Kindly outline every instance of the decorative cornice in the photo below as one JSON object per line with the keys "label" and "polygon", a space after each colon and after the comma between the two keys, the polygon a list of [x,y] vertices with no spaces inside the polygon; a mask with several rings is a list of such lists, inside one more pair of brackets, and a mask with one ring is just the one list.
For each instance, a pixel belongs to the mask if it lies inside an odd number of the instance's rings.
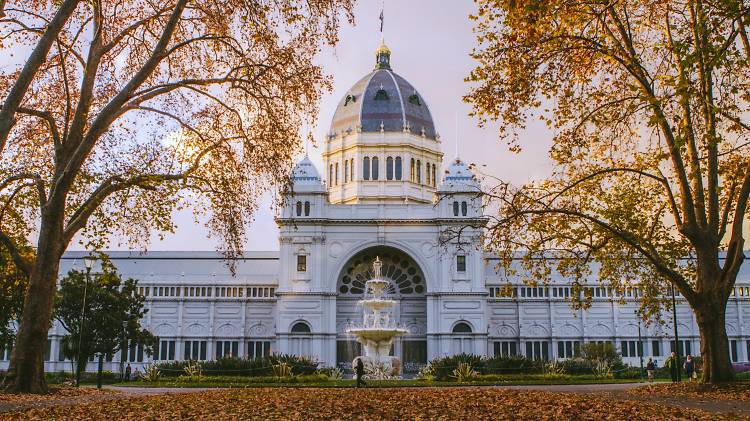
{"label": "decorative cornice", "polygon": [[311,218],[303,220],[292,218],[276,218],[277,224],[316,225],[410,225],[439,225],[458,224],[465,225],[470,224],[474,225],[479,224],[485,225],[489,220],[489,218],[483,217],[465,217],[461,218],[442,218],[420,219],[389,218],[373,219],[358,219],[348,218],[344,219],[334,218]]}
{"label": "decorative cornice", "polygon": [[276,291],[276,296],[329,296],[327,297],[333,296],[337,296],[337,293],[325,292],[312,292],[308,291],[304,292],[290,292],[292,291],[287,292],[281,291],[283,292]]}

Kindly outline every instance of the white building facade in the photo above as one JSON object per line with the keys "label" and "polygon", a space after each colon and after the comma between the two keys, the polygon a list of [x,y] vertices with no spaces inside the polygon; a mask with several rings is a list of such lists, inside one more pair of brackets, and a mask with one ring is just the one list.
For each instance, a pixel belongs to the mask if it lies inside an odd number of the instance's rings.
{"label": "white building facade", "polygon": [[[665,315],[667,326],[643,326],[636,314],[639,290],[629,288],[622,298],[590,278],[593,305],[586,311],[570,309],[571,280],[556,277],[550,285],[532,287],[498,273],[495,258],[482,253],[483,216],[478,181],[468,166],[456,158],[444,171],[440,140],[426,102],[414,87],[390,68],[390,51],[383,45],[376,52],[376,68],[345,93],[337,108],[324,146],[322,175],[306,157],[294,168],[293,191],[277,221],[280,228],[280,252],[251,252],[236,260],[234,276],[220,254],[213,252],[113,252],[108,254],[124,278],[136,278],[149,310],[142,324],[160,339],[157,351],[150,357],[137,345],[113,357],[107,368],[116,372],[124,361],[138,367],[151,361],[208,360],[226,356],[257,357],[273,352],[306,355],[326,366],[347,366],[360,347],[346,332],[347,327],[361,321],[362,311],[357,305],[376,255],[383,261],[383,275],[392,282],[391,296],[399,302],[394,316],[410,332],[394,342],[393,353],[401,357],[406,371],[414,371],[434,357],[459,353],[494,355],[522,354],[532,358],[555,359],[572,357],[581,342],[613,342],[628,363],[638,365],[640,356],[662,360],[669,354],[672,337],[671,315]],[[748,361],[750,351],[750,299],[750,266],[744,265],[727,308],[727,325],[733,362]],[[684,300],[678,297],[678,330],[684,353],[699,354],[700,340],[695,318]],[[73,365],[59,353],[64,329],[56,323],[51,329],[45,358],[47,371],[70,370]],[[67,252],[62,261],[61,276],[73,269],[84,270],[83,252]],[[0,351],[0,369],[7,367],[8,351]],[[461,242],[444,233],[461,230]],[[510,282],[513,294],[503,294]]]}

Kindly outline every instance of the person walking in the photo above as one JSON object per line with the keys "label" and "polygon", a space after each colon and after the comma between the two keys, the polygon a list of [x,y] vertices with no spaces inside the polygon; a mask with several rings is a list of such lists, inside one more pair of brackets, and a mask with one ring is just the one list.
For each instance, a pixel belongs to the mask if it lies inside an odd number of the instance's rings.
{"label": "person walking", "polygon": [[665,367],[669,368],[672,382],[674,383],[678,382],[679,369],[680,369],[678,358],[676,353],[673,351],[670,356],[665,362]]}
{"label": "person walking", "polygon": [[695,371],[695,363],[691,355],[688,355],[684,364],[684,369],[687,376],[690,382],[692,382]]}
{"label": "person walking", "polygon": [[656,367],[654,362],[651,357],[649,359],[646,366],[647,373],[647,377],[649,382],[653,382],[654,378],[654,375]]}
{"label": "person walking", "polygon": [[358,388],[362,386],[366,388],[366,384],[363,379],[364,371],[364,364],[361,358],[359,356],[356,360],[355,370],[356,378],[356,387]]}
{"label": "person walking", "polygon": [[131,379],[131,365],[128,363],[125,370],[125,379],[126,381],[130,381]]}

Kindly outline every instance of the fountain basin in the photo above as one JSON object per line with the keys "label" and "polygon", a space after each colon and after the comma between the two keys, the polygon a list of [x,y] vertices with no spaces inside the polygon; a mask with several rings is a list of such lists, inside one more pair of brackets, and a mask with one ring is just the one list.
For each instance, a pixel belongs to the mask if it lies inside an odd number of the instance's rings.
{"label": "fountain basin", "polygon": [[404,335],[408,333],[408,329],[398,328],[368,328],[362,327],[360,328],[353,328],[347,329],[347,333],[355,335],[358,340],[371,341],[377,343],[391,340],[395,337]]}
{"label": "fountain basin", "polygon": [[396,301],[389,299],[376,299],[366,299],[358,301],[358,304],[364,307],[369,309],[378,311],[391,308],[396,305]]}

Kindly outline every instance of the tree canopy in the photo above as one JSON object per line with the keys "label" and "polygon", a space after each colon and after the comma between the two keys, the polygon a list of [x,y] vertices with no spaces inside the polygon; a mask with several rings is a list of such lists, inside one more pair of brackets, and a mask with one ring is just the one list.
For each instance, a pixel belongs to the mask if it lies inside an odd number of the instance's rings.
{"label": "tree canopy", "polygon": [[555,165],[553,175],[521,186],[501,183],[486,194],[499,210],[490,224],[490,247],[503,258],[503,265],[512,269],[512,259],[523,253],[519,269],[544,282],[554,269],[573,281],[593,277],[618,289],[636,285],[644,292],[641,303],[644,316],[658,315],[670,284],[674,284],[696,313],[701,333],[706,382],[731,379],[724,313],[743,258],[744,238],[743,228],[750,191],[750,122],[746,113],[749,100],[750,45],[747,32],[750,10],[742,1],[546,1],[480,0],[475,18],[478,45],[472,55],[479,63],[467,79],[473,86],[467,98],[482,123],[492,120],[501,121],[500,137],[516,152],[531,140],[519,137],[530,119],[542,119],[554,134],[549,153]]}
{"label": "tree canopy", "polygon": [[123,280],[113,265],[106,259],[102,260],[101,271],[90,276],[88,283],[85,272],[73,270],[61,279],[55,303],[54,316],[67,331],[63,342],[67,345],[66,353],[74,359],[79,355],[78,350],[79,342],[81,359],[77,362],[79,371],[84,372],[89,358],[97,354],[111,357],[126,345],[124,339],[136,344],[143,344],[149,347],[153,346],[154,336],[148,331],[141,327],[140,322],[148,310],[144,308],[145,297],[137,293],[137,280],[133,279]]}
{"label": "tree canopy", "polygon": [[[146,244],[152,231],[173,231],[172,212],[190,204],[197,214],[207,214],[209,233],[222,239],[226,257],[236,257],[242,249],[246,225],[252,220],[259,195],[287,182],[293,158],[300,148],[302,126],[314,120],[321,93],[330,87],[330,80],[314,60],[322,45],[335,44],[341,18],[351,21],[352,0],[312,0],[301,2],[286,0],[169,0],[161,3],[148,0],[89,1],[71,0],[6,1],[0,3],[5,15],[0,21],[0,51],[3,56],[28,51],[24,61],[0,69],[0,94],[4,98],[0,112],[0,196],[5,210],[0,221],[0,240],[30,281],[23,315],[7,378],[12,390],[44,392],[42,357],[43,336],[49,324],[60,256],[79,233],[86,247],[102,250],[113,233],[129,239],[131,246]],[[23,257],[14,238],[36,238],[36,255],[32,258]]]}

